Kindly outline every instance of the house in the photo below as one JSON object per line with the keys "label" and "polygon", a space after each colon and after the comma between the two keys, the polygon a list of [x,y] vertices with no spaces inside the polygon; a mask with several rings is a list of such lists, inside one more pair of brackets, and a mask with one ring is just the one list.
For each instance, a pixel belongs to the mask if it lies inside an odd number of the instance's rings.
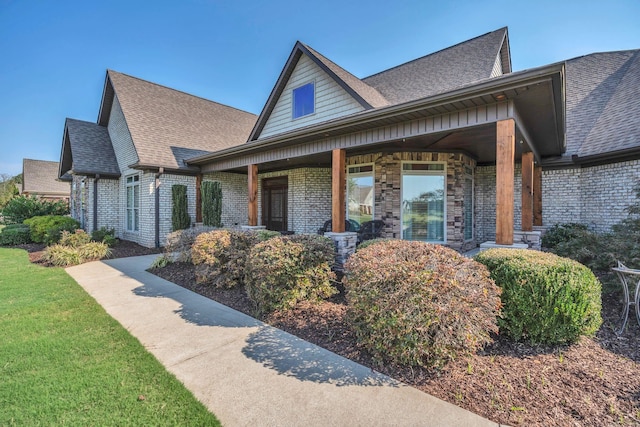
{"label": "house", "polygon": [[[480,245],[531,246],[539,245],[540,227],[569,221],[585,223],[601,231],[624,218],[640,169],[640,50],[599,53],[526,70],[512,71],[507,27],[486,34],[364,78],[358,78],[307,45],[296,43],[258,118],[243,112],[244,135],[230,135],[224,148],[212,140],[196,147],[195,139],[176,131],[171,143],[162,142],[166,133],[182,127],[181,121],[161,118],[175,113],[157,107],[154,94],[121,89],[118,80],[136,79],[109,71],[99,121],[91,126],[107,127],[110,138],[125,127],[112,124],[105,111],[125,116],[133,146],[145,146],[148,154],[155,146],[182,146],[179,173],[194,190],[200,180],[216,180],[223,186],[223,223],[312,234],[329,219],[333,220],[331,236],[345,255],[354,248],[356,238],[345,230],[346,221],[383,220],[383,236],[440,243],[464,252]],[[146,179],[144,186],[153,194],[154,172],[174,170],[157,159],[154,164],[141,158],[118,163]],[[155,233],[156,240],[170,230],[161,210],[146,202],[142,217],[160,212],[162,231]],[[149,246],[152,233],[146,226],[137,241]],[[189,110],[194,128],[202,117],[195,108]],[[154,143],[145,144],[147,131],[155,135]],[[142,114],[153,115],[158,121],[139,120]],[[127,185],[119,177],[121,201]],[[60,172],[72,169],[69,156]],[[115,152],[126,151],[117,142],[111,144]],[[170,198],[160,205],[170,211]],[[120,207],[120,217],[126,218],[125,207]],[[125,231],[126,220],[118,222]]]}
{"label": "house", "polygon": [[[194,223],[199,220],[198,204],[200,179],[198,168],[186,164],[185,159],[245,143],[257,116],[246,112],[120,73],[108,69],[106,77],[97,123],[66,118],[63,136],[59,176],[70,175],[72,179],[71,189],[72,215],[89,231],[102,227],[115,228],[117,237],[149,247],[160,246],[171,229],[171,186],[178,184],[188,186],[188,213]],[[225,212],[233,212],[238,209],[228,197],[223,208]],[[225,224],[232,225],[233,219],[228,214],[222,218]],[[230,180],[224,185],[228,186],[239,185]]]}
{"label": "house", "polygon": [[69,183],[59,179],[58,175],[59,163],[54,161],[50,161],[27,159],[23,159],[23,162],[21,194],[25,195],[38,197],[45,200],[54,201],[62,200],[68,202],[69,198]]}

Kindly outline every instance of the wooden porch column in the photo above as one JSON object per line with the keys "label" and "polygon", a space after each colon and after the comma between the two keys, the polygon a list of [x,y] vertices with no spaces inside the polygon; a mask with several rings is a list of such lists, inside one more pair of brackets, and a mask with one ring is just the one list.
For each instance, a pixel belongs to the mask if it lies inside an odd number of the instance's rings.
{"label": "wooden porch column", "polygon": [[533,187],[534,165],[534,159],[533,152],[522,153],[522,204],[521,219],[522,231],[533,231]]}
{"label": "wooden porch column", "polygon": [[332,232],[339,233],[345,232],[345,205],[346,169],[346,155],[344,149],[334,149],[332,152]]}
{"label": "wooden porch column", "polygon": [[541,166],[534,166],[533,183],[533,226],[542,226],[542,170]]}
{"label": "wooden porch column", "polygon": [[513,245],[514,210],[514,167],[515,145],[515,123],[513,119],[508,119],[497,122],[496,135],[496,244],[503,245]]}
{"label": "wooden porch column", "polygon": [[196,222],[198,223],[202,222],[202,207],[201,190],[202,178],[202,174],[197,174],[196,177],[195,189],[196,193],[195,195],[196,197]]}
{"label": "wooden porch column", "polygon": [[258,201],[257,197],[258,189],[258,167],[254,164],[250,164],[248,167],[248,226],[258,226]]}

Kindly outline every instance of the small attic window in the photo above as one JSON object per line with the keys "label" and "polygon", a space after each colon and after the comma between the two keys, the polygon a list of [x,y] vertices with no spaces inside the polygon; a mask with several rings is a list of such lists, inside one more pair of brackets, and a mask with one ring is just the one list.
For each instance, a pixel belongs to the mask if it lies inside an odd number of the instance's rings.
{"label": "small attic window", "polygon": [[314,82],[310,82],[292,90],[293,106],[293,112],[292,117],[295,119],[312,114],[314,113],[315,107],[315,87]]}

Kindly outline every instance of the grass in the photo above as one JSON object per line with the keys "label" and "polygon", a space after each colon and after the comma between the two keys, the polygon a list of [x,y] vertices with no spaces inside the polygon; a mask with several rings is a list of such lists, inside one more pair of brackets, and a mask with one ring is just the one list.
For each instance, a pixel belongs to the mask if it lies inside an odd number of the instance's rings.
{"label": "grass", "polygon": [[63,269],[41,267],[30,263],[26,251],[0,248],[0,363],[0,425],[102,425],[172,425],[220,426],[219,421],[133,337],[104,311]]}

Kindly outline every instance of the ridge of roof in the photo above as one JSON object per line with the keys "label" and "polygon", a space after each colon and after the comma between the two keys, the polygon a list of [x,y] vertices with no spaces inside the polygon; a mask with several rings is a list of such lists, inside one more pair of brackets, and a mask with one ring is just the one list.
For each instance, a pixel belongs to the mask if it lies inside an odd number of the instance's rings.
{"label": "ridge of roof", "polygon": [[245,110],[215,101],[196,95],[190,93],[182,90],[172,88],[168,86],[164,85],[148,80],[144,79],[111,69],[107,69],[107,74],[111,73],[121,75],[138,81],[156,86],[160,88],[169,90],[178,93],[191,97],[195,98],[230,109],[236,110],[240,112],[250,114],[256,116],[256,114]]}
{"label": "ridge of roof", "polygon": [[311,53],[316,56],[318,60],[324,62],[331,71],[346,84],[349,86],[365,100],[371,107],[376,108],[390,104],[387,99],[376,89],[363,81],[339,65],[309,46],[301,42],[299,43]]}
{"label": "ridge of roof", "polygon": [[[439,50],[405,62],[403,63],[378,72],[362,78],[362,80],[368,79],[385,73],[405,66],[427,58],[454,48],[459,47],[468,43],[482,38],[487,36],[501,31],[506,33],[509,27],[505,26],[493,31],[491,31],[486,33],[458,43],[444,48]],[[500,54],[499,50],[496,54]]]}

